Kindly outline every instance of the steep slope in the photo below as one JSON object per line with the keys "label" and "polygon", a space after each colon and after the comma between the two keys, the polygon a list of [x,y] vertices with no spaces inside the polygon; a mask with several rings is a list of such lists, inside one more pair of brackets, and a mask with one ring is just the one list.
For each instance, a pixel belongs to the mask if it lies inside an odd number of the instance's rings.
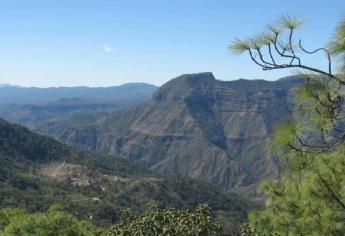
{"label": "steep slope", "polygon": [[289,118],[291,114],[292,104],[289,100],[293,88],[303,81],[296,78],[289,78],[273,82],[260,80],[240,80],[228,82],[217,81],[211,73],[201,73],[181,76],[166,83],[153,96],[152,101],[137,108],[128,111],[115,113],[92,124],[81,127],[73,127],[58,138],[70,144],[108,154],[116,153],[127,159],[143,164],[153,170],[167,174],[176,174],[204,180],[221,187],[226,190],[244,192],[248,196],[257,182],[267,177],[277,177],[279,173],[279,166],[276,160],[271,157],[268,147],[269,137],[274,125]]}
{"label": "steep slope", "polygon": [[245,220],[247,211],[250,204],[234,195],[226,194],[204,183],[194,181],[186,178],[166,177],[158,176],[142,167],[132,164],[125,160],[114,157],[96,156],[88,152],[80,151],[59,143],[53,139],[38,135],[19,125],[12,125],[0,119],[0,207],[24,207],[32,211],[46,210],[51,204],[61,204],[66,210],[83,218],[92,218],[93,222],[104,227],[119,220],[121,210],[128,207],[138,211],[142,210],[148,202],[154,200],[162,206],[168,206],[188,208],[207,201],[215,211],[217,218],[226,222],[229,230],[236,230],[239,223]]}

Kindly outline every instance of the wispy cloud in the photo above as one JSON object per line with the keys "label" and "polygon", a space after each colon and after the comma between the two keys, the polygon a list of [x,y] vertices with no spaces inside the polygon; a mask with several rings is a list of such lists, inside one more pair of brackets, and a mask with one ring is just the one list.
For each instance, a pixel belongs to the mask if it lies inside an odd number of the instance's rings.
{"label": "wispy cloud", "polygon": [[105,44],[103,47],[103,50],[107,53],[112,53],[114,51],[113,48],[108,45]]}

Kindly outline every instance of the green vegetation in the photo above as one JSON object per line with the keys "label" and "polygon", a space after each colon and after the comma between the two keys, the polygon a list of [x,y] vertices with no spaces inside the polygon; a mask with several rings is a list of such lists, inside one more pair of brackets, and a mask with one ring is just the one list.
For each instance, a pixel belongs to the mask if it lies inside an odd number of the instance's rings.
{"label": "green vegetation", "polygon": [[[59,222],[59,217],[65,214],[73,215],[78,220],[86,220],[91,224],[103,229],[119,222],[121,218],[121,212],[125,209],[129,208],[136,214],[143,212],[147,203],[154,200],[160,208],[191,209],[203,203],[208,203],[213,211],[214,220],[218,222],[224,222],[224,232],[237,232],[240,224],[245,221],[248,210],[252,205],[233,194],[226,194],[215,188],[205,183],[195,181],[187,178],[163,176],[157,175],[144,168],[113,156],[97,156],[87,152],[78,151],[49,138],[32,133],[27,129],[17,125],[12,125],[0,119],[0,209],[7,208],[18,208],[27,210],[26,216],[30,218],[27,225],[42,223],[41,219],[45,217],[51,217]],[[57,204],[61,205],[59,213],[50,213],[50,206]],[[35,231],[32,235],[40,235]],[[80,225],[76,222],[72,225]]]}
{"label": "green vegetation", "polygon": [[140,235],[165,236],[171,235],[182,236],[212,236],[221,235],[222,231],[222,225],[212,223],[211,218],[211,210],[205,203],[196,207],[195,212],[191,212],[187,210],[181,210],[169,209],[159,210],[157,206],[152,203],[145,212],[138,216],[133,216],[130,211],[127,212],[125,221],[115,225],[106,233],[106,236],[116,236],[121,235],[125,236]]}
{"label": "green vegetation", "polygon": [[48,210],[47,212],[37,213],[33,213],[31,214],[24,210],[20,209],[15,209],[6,208],[1,210],[0,211],[0,234],[4,236],[11,236],[15,235],[20,236],[45,236],[49,235],[64,236],[94,236],[98,234],[96,228],[90,222],[84,221],[79,220],[73,216],[64,212],[53,208]]}
{"label": "green vegetation", "polygon": [[313,155],[294,153],[296,152],[289,153],[289,157],[294,160],[290,161],[289,172],[285,173],[279,182],[271,181],[262,184],[261,189],[268,197],[266,204],[266,210],[262,212],[255,212],[250,215],[250,221],[253,226],[262,233],[274,232],[284,236],[286,232],[290,235],[342,235],[345,231],[344,213],[345,207],[345,191],[344,187],[345,177],[345,170],[344,145],[332,153]]}
{"label": "green vegetation", "polygon": [[[345,63],[344,59],[345,51],[345,21],[340,23],[335,38],[331,42],[328,48],[320,48],[314,51],[308,51],[302,45],[300,39],[297,45],[293,40],[294,32],[303,22],[295,18],[285,17],[279,22],[280,28],[270,26],[268,36],[263,40],[262,36],[246,40],[237,40],[231,45],[231,49],[236,53],[248,52],[252,60],[265,70],[288,68],[299,68],[307,71],[299,76],[305,79],[305,84],[296,91],[297,106],[293,121],[279,125],[273,139],[273,149],[285,162],[287,167],[281,178],[275,181],[266,181],[261,185],[260,190],[267,195],[266,208],[262,211],[252,212],[249,217],[249,223],[241,227],[242,235],[248,236],[265,235],[344,235],[345,229],[345,180],[344,107]],[[326,55],[328,62],[326,71],[303,64],[302,57],[298,52],[312,54],[323,51]],[[332,73],[332,56],[338,56],[341,64],[337,73]],[[286,43],[281,44],[283,35],[287,36]],[[280,63],[274,56],[279,55]],[[265,49],[269,50],[264,54]]]}
{"label": "green vegetation", "polygon": [[100,236],[130,236],[135,235],[166,236],[170,235],[181,236],[214,236],[219,235],[223,232],[221,224],[212,223],[211,216],[211,211],[207,204],[202,204],[196,207],[195,211],[183,210],[178,210],[170,208],[160,210],[156,204],[149,204],[146,210],[141,215],[135,215],[129,210],[124,211],[123,220],[107,229],[103,229],[95,227],[88,221],[80,220],[76,217],[61,210],[61,207],[57,205],[51,207],[45,212],[29,213],[25,210],[16,208],[7,208],[0,210],[0,234],[4,236],[11,236],[15,235],[20,236]]}

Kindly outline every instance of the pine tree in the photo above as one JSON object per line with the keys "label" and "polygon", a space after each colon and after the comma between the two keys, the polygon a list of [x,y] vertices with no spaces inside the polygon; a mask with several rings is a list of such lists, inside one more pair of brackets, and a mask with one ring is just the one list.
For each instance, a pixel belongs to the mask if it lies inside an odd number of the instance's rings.
{"label": "pine tree", "polygon": [[[241,227],[242,235],[252,236],[259,235],[345,235],[345,114],[344,110],[345,80],[345,21],[341,21],[333,38],[327,47],[323,47],[312,51],[306,50],[302,45],[302,40],[294,41],[294,33],[304,22],[296,18],[287,16],[280,19],[277,25],[268,27],[268,33],[246,40],[236,40],[230,47],[233,52],[237,54],[248,52],[251,60],[265,70],[293,68],[298,68],[302,70],[298,75],[305,80],[305,84],[296,90],[296,108],[293,121],[278,125],[272,141],[272,151],[284,161],[286,169],[279,180],[270,180],[261,184],[259,190],[267,195],[266,206],[264,210],[250,213],[249,223]],[[312,54],[322,52],[326,55],[327,65],[327,71],[303,63],[303,54]],[[332,62],[336,58],[340,63],[338,69],[334,74]]]}

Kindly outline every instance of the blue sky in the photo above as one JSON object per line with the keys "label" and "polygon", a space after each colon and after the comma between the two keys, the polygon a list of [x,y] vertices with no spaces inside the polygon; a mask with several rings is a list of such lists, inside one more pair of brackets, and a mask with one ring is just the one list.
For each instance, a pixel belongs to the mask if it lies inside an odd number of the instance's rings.
{"label": "blue sky", "polygon": [[[254,1],[244,0],[239,1],[211,0],[121,0],[29,0],[0,0],[0,83],[7,83],[28,86],[46,87],[51,86],[104,86],[117,85],[129,82],[145,82],[160,85],[172,78],[184,73],[212,71],[219,80],[231,80],[239,78],[255,79],[260,78],[272,80],[288,75],[291,71],[276,71],[264,72],[250,62],[246,56],[235,57],[227,49],[227,45],[236,37],[245,37],[260,32],[265,24],[272,21],[282,14],[298,15],[307,20],[307,24],[301,32],[307,49],[326,44],[334,32],[336,24],[345,14],[345,5],[343,0],[291,0],[287,1],[269,0]],[[323,65],[322,57],[318,57],[312,62],[319,66]]]}

